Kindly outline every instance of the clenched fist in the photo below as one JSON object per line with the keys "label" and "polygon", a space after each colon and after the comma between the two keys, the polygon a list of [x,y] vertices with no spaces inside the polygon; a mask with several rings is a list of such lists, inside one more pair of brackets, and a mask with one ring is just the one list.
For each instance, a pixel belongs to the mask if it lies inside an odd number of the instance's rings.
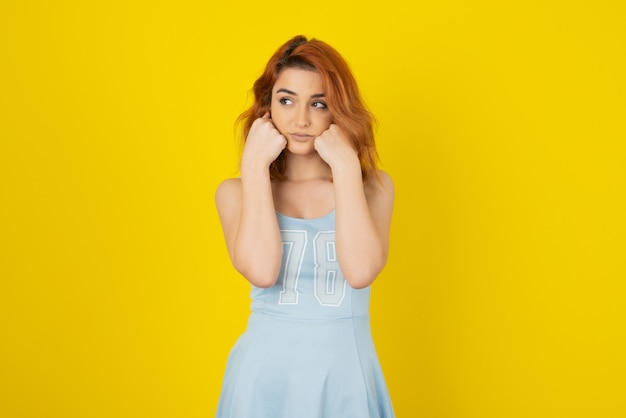
{"label": "clenched fist", "polygon": [[357,150],[353,146],[340,128],[335,124],[331,124],[328,129],[315,139],[314,146],[321,158],[330,166],[333,171],[342,167],[358,165],[360,167]]}
{"label": "clenched fist", "polygon": [[246,140],[242,157],[242,170],[249,166],[262,164],[266,168],[278,157],[287,144],[286,138],[278,131],[271,120],[269,111],[264,116],[255,120],[251,127]]}

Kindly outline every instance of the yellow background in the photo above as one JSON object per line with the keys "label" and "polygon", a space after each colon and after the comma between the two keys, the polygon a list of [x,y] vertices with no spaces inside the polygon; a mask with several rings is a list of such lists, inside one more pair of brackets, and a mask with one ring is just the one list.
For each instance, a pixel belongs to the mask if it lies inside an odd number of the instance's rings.
{"label": "yellow background", "polygon": [[285,40],[298,33],[323,39],[341,51],[353,68],[366,99],[379,121],[378,142],[383,167],[395,178],[397,196],[389,264],[373,287],[371,325],[398,417],[460,418],[517,417],[626,417],[626,126],[626,9],[623,1],[484,1],[374,2],[142,1],[0,1],[0,337],[0,417],[209,417],[214,415],[228,352],[245,327],[249,304],[248,285],[229,265],[212,197],[219,180],[237,175],[237,151],[232,122],[249,101],[248,91],[272,52]]}

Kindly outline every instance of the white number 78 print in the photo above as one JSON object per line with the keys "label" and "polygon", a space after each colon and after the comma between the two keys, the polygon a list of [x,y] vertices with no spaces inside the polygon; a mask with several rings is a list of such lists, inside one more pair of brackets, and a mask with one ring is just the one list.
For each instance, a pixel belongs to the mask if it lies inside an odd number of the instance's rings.
{"label": "white number 78 print", "polygon": [[[322,306],[339,306],[344,299],[346,282],[338,263],[335,246],[335,231],[319,231],[313,239],[314,285],[315,297]],[[283,259],[278,280],[282,285],[278,304],[298,304],[298,283],[308,241],[307,231],[301,230],[280,230],[283,243]]]}

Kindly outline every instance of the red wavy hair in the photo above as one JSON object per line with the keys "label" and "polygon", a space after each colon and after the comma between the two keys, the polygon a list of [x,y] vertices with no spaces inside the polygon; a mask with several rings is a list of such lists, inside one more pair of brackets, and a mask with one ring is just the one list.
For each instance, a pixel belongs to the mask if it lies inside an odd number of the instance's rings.
{"label": "red wavy hair", "polygon": [[[253,84],[254,104],[238,117],[237,121],[242,127],[242,140],[244,144],[254,120],[264,115],[270,108],[273,87],[282,69],[289,68],[299,68],[318,71],[322,78],[325,100],[334,123],[340,127],[358,151],[363,179],[367,179],[368,175],[376,172],[377,155],[374,138],[374,118],[365,105],[360,95],[356,81],[343,57],[331,46],[319,40],[309,39],[300,35],[289,40],[278,49],[269,60],[263,73]],[[270,178],[275,179],[284,179],[285,161],[283,153],[270,165]]]}

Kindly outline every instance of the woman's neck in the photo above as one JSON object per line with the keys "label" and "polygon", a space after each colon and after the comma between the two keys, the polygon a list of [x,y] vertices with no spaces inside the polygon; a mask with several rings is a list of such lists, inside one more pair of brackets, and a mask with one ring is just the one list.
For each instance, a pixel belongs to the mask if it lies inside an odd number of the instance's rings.
{"label": "woman's neck", "polygon": [[297,155],[285,150],[285,158],[286,168],[284,173],[287,181],[301,181],[327,179],[332,179],[332,173],[330,167],[321,159],[317,153],[305,155]]}

